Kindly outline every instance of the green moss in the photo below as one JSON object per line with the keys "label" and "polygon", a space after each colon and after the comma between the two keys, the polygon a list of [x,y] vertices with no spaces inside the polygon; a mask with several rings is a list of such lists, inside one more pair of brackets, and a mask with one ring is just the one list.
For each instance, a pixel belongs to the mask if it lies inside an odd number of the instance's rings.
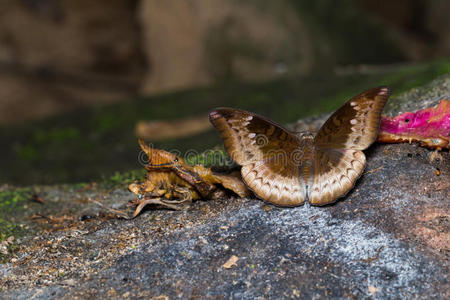
{"label": "green moss", "polygon": [[32,162],[37,161],[42,158],[42,154],[43,150],[47,148],[51,145],[56,150],[58,146],[61,149],[67,146],[67,143],[71,141],[80,139],[80,134],[79,129],[72,127],[62,128],[56,127],[54,128],[45,129],[41,128],[37,128],[31,135],[24,144],[20,144],[15,147],[15,150],[18,157],[23,160]]}
{"label": "green moss", "polygon": [[111,188],[125,187],[129,185],[131,183],[137,180],[141,180],[146,176],[147,172],[144,168],[123,172],[116,172],[111,176],[107,178],[104,178],[100,183],[101,186]]}
{"label": "green moss", "polygon": [[79,139],[80,135],[79,129],[72,127],[60,128],[52,128],[49,130],[39,130],[35,131],[33,136],[34,142],[38,144],[53,143],[59,143],[64,142],[71,139]]}
{"label": "green moss", "polygon": [[18,188],[16,189],[8,190],[0,192],[0,216],[7,215],[9,214],[31,198],[32,194],[32,190],[29,188]]}
{"label": "green moss", "polygon": [[73,189],[76,190],[82,189],[86,187],[88,184],[89,183],[84,183],[85,182],[81,183],[76,183],[72,185]]}
{"label": "green moss", "polygon": [[96,120],[97,124],[94,124],[94,128],[101,132],[106,132],[118,126],[118,121],[115,115],[111,113],[105,113],[107,114],[102,114],[99,119]]}
{"label": "green moss", "polygon": [[16,148],[17,154],[19,158],[26,161],[30,161],[30,162],[38,160],[39,156],[39,153],[35,146],[30,144],[25,144],[27,145],[21,145]]}
{"label": "green moss", "polygon": [[[13,216],[19,213],[18,212],[23,210],[23,204],[27,202],[32,197],[32,192],[30,188],[20,188],[16,189],[6,190],[0,192],[0,242],[8,239],[9,237],[14,236],[15,238],[13,243],[8,245],[8,252],[11,253],[16,247],[15,241],[26,232],[24,230],[19,224],[16,224],[13,220]],[[0,263],[4,262],[8,259],[8,255],[0,253]]]}
{"label": "green moss", "polygon": [[436,74],[443,74],[450,73],[450,61],[448,60],[444,60],[436,62],[438,65],[436,69]]}
{"label": "green moss", "polygon": [[193,165],[203,165],[207,167],[220,166],[228,166],[232,165],[232,160],[224,149],[223,147],[213,149],[204,151],[201,154],[195,151],[189,152],[184,157],[186,163]]}

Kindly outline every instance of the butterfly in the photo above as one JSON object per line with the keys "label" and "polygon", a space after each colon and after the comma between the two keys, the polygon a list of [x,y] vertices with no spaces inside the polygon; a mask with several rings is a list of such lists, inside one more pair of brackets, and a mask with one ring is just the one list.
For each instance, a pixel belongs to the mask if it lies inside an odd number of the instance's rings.
{"label": "butterfly", "polygon": [[378,87],[366,91],[351,99],[330,116],[315,135],[303,132],[293,132],[266,118],[247,111],[230,108],[217,108],[209,113],[209,120],[219,132],[224,143],[225,149],[234,161],[241,166],[241,174],[244,181],[257,197],[279,206],[297,206],[303,204],[307,199],[311,205],[323,205],[335,202],[339,198],[345,196],[361,175],[365,167],[366,157],[362,151],[368,148],[376,139],[380,125],[381,113],[389,96],[389,89],[385,87]]}

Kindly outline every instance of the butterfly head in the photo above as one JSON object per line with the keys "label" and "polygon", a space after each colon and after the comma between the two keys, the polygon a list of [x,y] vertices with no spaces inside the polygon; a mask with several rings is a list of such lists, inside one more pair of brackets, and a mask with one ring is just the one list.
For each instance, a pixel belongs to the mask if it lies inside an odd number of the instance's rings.
{"label": "butterfly head", "polygon": [[297,132],[297,135],[301,138],[314,138],[314,134],[308,131],[299,131],[301,132]]}
{"label": "butterfly head", "polygon": [[297,131],[296,136],[302,140],[310,141],[312,142],[314,138],[314,134],[310,132],[306,131],[300,131],[302,132],[298,132]]}

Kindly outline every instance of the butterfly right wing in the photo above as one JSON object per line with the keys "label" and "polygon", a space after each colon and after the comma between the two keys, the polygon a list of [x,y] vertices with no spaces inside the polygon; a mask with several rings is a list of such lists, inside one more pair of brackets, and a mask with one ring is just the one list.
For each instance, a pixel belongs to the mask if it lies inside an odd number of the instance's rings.
{"label": "butterfly right wing", "polygon": [[358,150],[342,149],[317,149],[314,153],[314,175],[312,179],[312,186],[308,187],[308,196],[310,204],[315,205],[323,205],[332,203],[352,189],[356,181],[361,175],[364,169],[366,159],[364,153]]}
{"label": "butterfly right wing", "polygon": [[246,111],[228,108],[221,108],[210,112],[209,117],[211,122],[219,131],[227,151],[233,160],[242,166],[241,172],[243,179],[247,185],[257,196],[266,201],[283,206],[294,206],[302,204],[306,198],[306,187],[298,157],[301,153],[302,147],[300,139],[292,133],[275,123],[265,118]]}
{"label": "butterfly right wing", "polygon": [[366,159],[362,151],[371,145],[377,137],[381,116],[381,112],[389,95],[389,89],[385,87],[379,87],[365,91],[347,102],[326,121],[317,134],[314,140],[314,175],[312,179],[312,185],[308,190],[310,204],[323,205],[334,202],[340,197],[344,196],[353,186],[363,172]]}
{"label": "butterfly right wing", "polygon": [[318,132],[315,138],[315,145],[321,148],[344,149],[364,150],[370,146],[375,140],[378,134],[381,118],[381,113],[388,98],[390,90],[386,87],[378,87],[366,91],[354,97],[348,101],[334,113],[329,118],[323,125]]}

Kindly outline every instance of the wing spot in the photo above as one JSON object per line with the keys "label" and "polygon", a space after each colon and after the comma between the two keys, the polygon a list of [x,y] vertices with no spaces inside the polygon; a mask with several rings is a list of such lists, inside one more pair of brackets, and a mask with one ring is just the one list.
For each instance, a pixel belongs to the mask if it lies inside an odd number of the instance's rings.
{"label": "wing spot", "polygon": [[266,131],[266,135],[269,136],[270,136],[274,133],[275,129],[276,128],[272,125],[270,125],[270,128]]}
{"label": "wing spot", "polygon": [[351,121],[350,119],[350,124],[354,125],[358,123],[356,119],[352,119]]}
{"label": "wing spot", "polygon": [[356,169],[359,168],[361,163],[357,160],[353,160],[351,163],[351,164],[355,170]]}

